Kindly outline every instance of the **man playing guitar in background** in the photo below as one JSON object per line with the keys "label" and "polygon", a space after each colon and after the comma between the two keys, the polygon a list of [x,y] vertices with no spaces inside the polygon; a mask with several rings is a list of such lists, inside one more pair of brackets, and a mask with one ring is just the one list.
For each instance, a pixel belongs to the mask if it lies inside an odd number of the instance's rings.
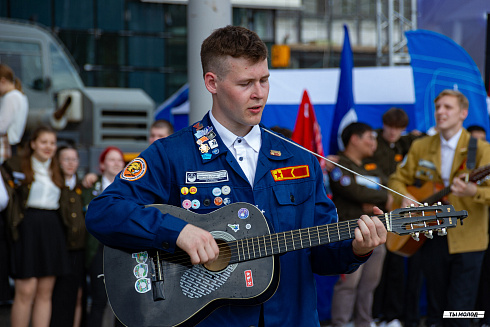
{"label": "man playing guitar in background", "polygon": [[[478,139],[476,151],[473,155],[469,151],[470,134],[463,128],[463,123],[467,116],[469,104],[467,99],[461,92],[454,90],[444,90],[435,98],[435,117],[437,134],[414,141],[405,159],[390,178],[389,187],[410,197],[415,198],[406,188],[413,185],[422,186],[426,183],[442,184],[451,189],[447,199],[457,210],[466,209],[469,214],[463,226],[449,230],[447,236],[437,237],[424,243],[421,248],[424,275],[427,281],[428,309],[426,326],[469,326],[470,319],[443,319],[443,311],[466,310],[474,310],[483,255],[488,245],[488,204],[490,204],[490,189],[487,182],[478,185],[464,180],[465,174],[469,172],[470,160],[475,162],[475,168],[490,164],[490,145]],[[397,197],[402,207],[415,203],[405,198]],[[427,193],[424,198],[431,195]]]}

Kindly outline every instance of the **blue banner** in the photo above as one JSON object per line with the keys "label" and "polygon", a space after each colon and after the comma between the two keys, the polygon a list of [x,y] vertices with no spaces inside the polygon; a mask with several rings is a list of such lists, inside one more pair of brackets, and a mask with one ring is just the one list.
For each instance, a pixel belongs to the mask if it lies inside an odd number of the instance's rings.
{"label": "blue banner", "polygon": [[425,30],[418,30],[414,31],[407,31],[406,34],[413,72],[416,104],[415,104],[416,128],[421,131],[426,131],[435,125],[434,110],[434,100],[443,89],[456,89],[463,93],[469,100],[469,111],[463,127],[478,125],[484,128],[489,136],[489,119],[487,108],[485,87],[480,73],[475,63],[465,50],[451,39],[441,34]]}

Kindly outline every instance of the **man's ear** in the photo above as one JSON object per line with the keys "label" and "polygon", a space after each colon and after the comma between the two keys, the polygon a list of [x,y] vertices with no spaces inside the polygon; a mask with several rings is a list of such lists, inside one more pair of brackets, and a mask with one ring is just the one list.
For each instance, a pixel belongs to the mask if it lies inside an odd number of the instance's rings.
{"label": "man's ear", "polygon": [[207,72],[204,76],[204,82],[207,89],[211,94],[216,94],[217,92],[217,84],[216,86],[217,78],[218,78],[217,75],[211,72]]}

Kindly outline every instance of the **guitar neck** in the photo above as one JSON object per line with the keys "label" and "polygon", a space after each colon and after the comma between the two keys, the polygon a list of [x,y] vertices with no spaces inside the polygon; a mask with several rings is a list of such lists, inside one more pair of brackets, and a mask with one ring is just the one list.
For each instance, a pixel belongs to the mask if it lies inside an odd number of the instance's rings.
{"label": "guitar neck", "polygon": [[[490,171],[490,165],[486,165],[486,166],[481,167],[472,171],[469,175],[468,177],[468,181],[476,183],[477,182],[479,182],[483,180],[489,175]],[[449,186],[444,188],[421,201],[423,203],[427,203],[430,205],[435,203],[442,199],[444,196],[448,195],[451,191],[450,189],[451,185]],[[460,179],[464,180],[464,178]]]}
{"label": "guitar neck", "polygon": [[[354,230],[358,226],[357,219],[347,221],[289,231],[233,241],[227,243],[231,251],[231,259],[230,263],[236,263],[284,253],[303,249],[355,238]],[[383,224],[387,225],[382,218]]]}
{"label": "guitar neck", "polygon": [[450,193],[450,186],[448,186],[437,192],[428,197],[421,201],[422,203],[426,203],[430,205],[435,203],[442,199],[442,198]]}

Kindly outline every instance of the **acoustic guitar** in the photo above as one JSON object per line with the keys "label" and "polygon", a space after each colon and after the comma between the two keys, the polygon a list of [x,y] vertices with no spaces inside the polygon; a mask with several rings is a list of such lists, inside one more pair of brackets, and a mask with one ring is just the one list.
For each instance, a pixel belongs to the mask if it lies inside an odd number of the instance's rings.
{"label": "acoustic guitar", "polygon": [[[398,235],[394,233],[388,233],[386,247],[389,251],[405,257],[409,257],[415,253],[423,244],[427,239],[426,234],[416,234],[416,230],[412,231],[414,232],[403,235]],[[418,201],[425,204],[433,204],[444,199],[451,191],[451,185],[445,188],[443,184],[427,181],[421,187],[413,186],[408,186],[407,189],[410,194]],[[483,182],[490,174],[490,165],[487,165],[474,170],[463,179],[470,182],[479,183]],[[413,228],[415,229],[418,227],[414,225]]]}
{"label": "acoustic guitar", "polygon": [[[354,238],[354,231],[357,226],[357,219],[313,227],[271,234],[267,221],[259,209],[253,205],[246,203],[234,203],[207,214],[199,214],[173,206],[157,204],[149,206],[158,208],[161,212],[170,214],[210,232],[216,238],[220,251],[217,261],[209,265],[192,265],[187,254],[179,249],[174,254],[158,250],[139,250],[117,249],[105,246],[104,251],[104,274],[106,291],[114,314],[126,326],[142,327],[147,326],[193,326],[203,319],[218,307],[233,304],[242,305],[258,304],[266,301],[274,294],[279,282],[279,254]],[[407,227],[413,224],[421,224],[420,233],[435,230],[443,232],[448,228],[455,227],[458,219],[467,217],[467,211],[456,211],[449,205],[427,207],[403,208],[378,216],[389,231],[401,234],[411,232]]]}

